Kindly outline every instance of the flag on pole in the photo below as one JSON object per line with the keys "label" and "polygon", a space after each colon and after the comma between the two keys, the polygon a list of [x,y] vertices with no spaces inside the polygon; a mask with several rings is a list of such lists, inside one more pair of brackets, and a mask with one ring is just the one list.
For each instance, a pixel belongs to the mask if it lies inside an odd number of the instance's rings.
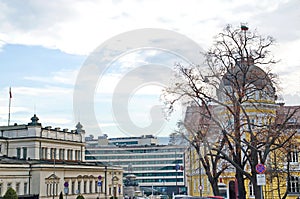
{"label": "flag on pole", "polygon": [[9,97],[12,98],[11,87],[9,89]]}
{"label": "flag on pole", "polygon": [[241,30],[246,31],[249,29],[247,25],[247,23],[241,23]]}

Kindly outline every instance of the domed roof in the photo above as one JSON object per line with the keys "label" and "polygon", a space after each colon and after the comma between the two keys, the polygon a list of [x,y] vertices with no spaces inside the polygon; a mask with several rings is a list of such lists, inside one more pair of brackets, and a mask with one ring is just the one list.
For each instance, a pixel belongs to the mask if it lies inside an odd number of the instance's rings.
{"label": "domed roof", "polygon": [[270,79],[267,73],[259,67],[254,65],[252,60],[251,60],[247,62],[243,61],[244,62],[240,61],[234,66],[230,69],[227,72],[222,78],[222,80],[219,88],[220,88],[221,91],[223,87],[230,87],[241,88],[243,85],[249,88],[260,90],[262,90],[267,93],[270,97],[275,95],[275,88],[274,88]]}

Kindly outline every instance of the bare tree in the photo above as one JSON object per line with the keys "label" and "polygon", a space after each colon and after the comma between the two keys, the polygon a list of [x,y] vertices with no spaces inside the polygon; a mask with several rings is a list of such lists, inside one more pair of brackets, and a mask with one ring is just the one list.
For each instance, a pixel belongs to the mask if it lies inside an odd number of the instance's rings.
{"label": "bare tree", "polygon": [[[194,106],[201,107],[200,116],[210,121],[210,127],[214,126],[207,132],[214,133],[214,137],[218,137],[217,142],[213,142],[199,130],[190,128],[190,125],[184,125],[189,134],[187,138],[192,138],[191,142],[193,143],[195,139],[205,144],[209,149],[208,154],[225,160],[235,168],[235,177],[238,184],[238,194],[239,198],[246,198],[246,192],[244,179],[247,178],[252,182],[256,199],[261,197],[261,191],[260,186],[257,186],[256,173],[256,167],[257,163],[266,164],[270,153],[281,148],[295,135],[295,131],[289,131],[285,128],[288,121],[299,109],[296,109],[287,114],[282,118],[280,123],[276,123],[276,111],[278,107],[276,103],[277,95],[276,96],[277,77],[272,73],[269,67],[276,63],[269,50],[275,40],[271,37],[264,37],[260,35],[255,31],[249,31],[246,26],[242,26],[241,29],[235,29],[228,25],[223,32],[216,36],[214,45],[204,54],[206,59],[204,65],[196,65],[184,66],[180,64],[176,64],[176,77],[173,85],[165,89],[166,105],[171,113],[175,103],[182,100],[186,103],[192,103]],[[195,135],[197,137],[190,136],[190,134]],[[246,166],[250,168],[246,170]]]}
{"label": "bare tree", "polygon": [[[189,106],[186,111],[186,116],[184,121],[178,123],[179,129],[177,133],[182,135],[184,139],[188,141],[191,147],[194,148],[198,155],[199,159],[198,160],[199,162],[198,171],[201,184],[202,166],[211,185],[214,195],[220,195],[218,184],[220,175],[229,167],[228,163],[222,160],[220,155],[220,151],[223,150],[225,144],[225,140],[217,134],[214,134],[215,128],[212,121],[204,116],[206,111],[206,107],[201,107]],[[210,150],[214,147],[219,147],[217,152]],[[202,196],[202,188],[200,191],[200,196]],[[212,148],[211,144],[212,142],[214,146]]]}
{"label": "bare tree", "polygon": [[289,139],[287,142],[285,136],[278,138],[277,143],[284,143],[284,146],[272,151],[271,155],[267,163],[268,165],[268,169],[266,173],[269,181],[272,185],[268,191],[269,196],[272,197],[276,191],[278,198],[285,199],[289,193],[294,193],[299,191],[298,187],[294,182],[299,180],[294,177],[294,173],[299,171],[299,164],[298,153],[300,150],[299,141],[298,143],[299,135],[296,133],[299,132],[300,126],[300,117],[299,106],[285,106],[281,103],[277,110],[276,124],[280,125],[284,124],[287,134],[286,136],[290,136],[291,134],[295,134],[294,139]]}

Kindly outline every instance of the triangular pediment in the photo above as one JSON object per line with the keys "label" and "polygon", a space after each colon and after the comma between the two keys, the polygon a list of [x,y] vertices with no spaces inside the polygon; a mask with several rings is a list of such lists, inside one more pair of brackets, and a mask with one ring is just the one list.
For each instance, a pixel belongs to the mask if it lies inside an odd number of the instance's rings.
{"label": "triangular pediment", "polygon": [[58,176],[53,173],[51,175],[44,179],[47,181],[52,180],[50,181],[56,180],[54,181],[59,181],[60,179]]}
{"label": "triangular pediment", "polygon": [[119,178],[117,176],[113,176],[112,181],[119,181]]}

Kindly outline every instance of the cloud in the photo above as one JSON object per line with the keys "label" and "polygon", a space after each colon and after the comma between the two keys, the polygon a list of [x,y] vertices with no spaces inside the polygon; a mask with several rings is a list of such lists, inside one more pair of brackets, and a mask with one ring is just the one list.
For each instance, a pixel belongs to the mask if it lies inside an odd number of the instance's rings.
{"label": "cloud", "polygon": [[[58,48],[65,52],[79,54],[87,54],[104,41],[120,33],[139,28],[154,27],[175,30],[192,38],[201,43],[206,43],[211,41],[211,37],[216,34],[218,29],[223,27],[227,23],[233,22],[240,23],[240,20],[248,21],[252,18],[258,19],[255,21],[264,21],[260,26],[267,24],[274,24],[273,28],[277,28],[274,32],[279,31],[278,26],[275,26],[276,21],[282,17],[291,23],[297,26],[297,1],[274,2],[272,1],[253,1],[249,2],[233,1],[220,1],[206,2],[194,0],[188,2],[180,1],[165,1],[161,2],[155,1],[122,1],[117,3],[114,1],[96,1],[62,0],[42,2],[37,0],[33,0],[28,2],[18,1],[2,1],[0,4],[0,27],[5,43],[15,43],[31,45],[41,45],[50,48]],[[272,15],[276,19],[271,19]]]}
{"label": "cloud", "polygon": [[[20,112],[27,112],[30,110],[26,107],[22,107],[12,106],[11,108],[11,112],[12,114]],[[7,107],[1,106],[0,109],[0,115],[4,115],[6,117],[8,114],[8,105]]]}
{"label": "cloud", "polygon": [[35,96],[41,96],[45,97],[50,96],[52,97],[64,95],[71,95],[73,91],[73,89],[60,87],[47,86],[38,88],[32,87],[25,87],[21,86],[19,87],[14,87],[13,89],[14,95],[18,95]]}
{"label": "cloud", "polygon": [[[241,1],[237,0],[201,1],[196,0],[184,1],[169,0],[163,1],[102,1],[90,0],[86,1],[74,0],[41,1],[37,0],[25,1],[5,0],[0,2],[0,49],[7,44],[19,44],[43,46],[52,49],[57,49],[71,54],[86,55],[93,51],[98,45],[119,34],[124,32],[142,28],[160,28],[175,31],[190,38],[203,46],[205,49],[212,45],[213,37],[228,23],[238,27],[241,22],[248,22],[250,29],[258,28],[258,31],[266,35],[272,35],[280,42],[275,48],[275,56],[282,60],[273,70],[280,75],[284,93],[291,102],[300,96],[299,69],[300,61],[297,53],[300,45],[300,27],[298,7],[300,3],[296,0],[273,1],[267,0]],[[26,112],[18,119],[27,122],[32,114],[33,104],[37,104],[39,110],[46,119],[57,125],[71,125],[72,117],[72,107],[73,87],[79,71],[76,69],[55,71],[41,75],[32,74],[24,76],[24,85],[13,87],[14,99],[14,113]],[[98,56],[109,61],[115,60],[105,74],[101,75],[95,95],[95,103],[105,102],[109,103],[117,85],[130,71],[148,64],[163,64],[171,67],[180,59],[167,53],[151,50],[136,51],[116,58],[123,43],[119,41],[112,44],[105,53]],[[150,107],[144,101],[138,101],[139,97],[143,97],[148,101],[150,97],[157,96],[160,92],[160,86],[143,83],[138,89],[133,91],[133,97],[131,103],[139,105],[139,109],[131,110],[137,113],[137,119],[143,111]],[[188,52],[196,58],[200,52],[195,52],[191,47],[171,38],[163,40],[150,41],[160,43],[164,42],[164,46]],[[142,73],[129,79],[133,82],[140,82],[151,74],[159,75],[163,78],[169,78],[149,69],[148,73]],[[98,117],[105,120],[103,125],[108,127],[112,120],[111,116],[107,116],[100,112],[111,108],[99,105]],[[141,42],[138,35],[132,38],[133,43]],[[0,99],[1,106],[5,107],[8,101]],[[88,83],[92,76],[83,76],[84,80]],[[100,75],[93,71],[93,76]],[[2,118],[7,117],[3,111]],[[6,97],[7,93],[0,92]]]}
{"label": "cloud", "polygon": [[26,80],[35,81],[37,82],[51,84],[70,85],[74,86],[75,82],[78,72],[78,70],[59,70],[61,71],[53,72],[49,75],[48,74],[44,76],[27,76],[23,78]]}

